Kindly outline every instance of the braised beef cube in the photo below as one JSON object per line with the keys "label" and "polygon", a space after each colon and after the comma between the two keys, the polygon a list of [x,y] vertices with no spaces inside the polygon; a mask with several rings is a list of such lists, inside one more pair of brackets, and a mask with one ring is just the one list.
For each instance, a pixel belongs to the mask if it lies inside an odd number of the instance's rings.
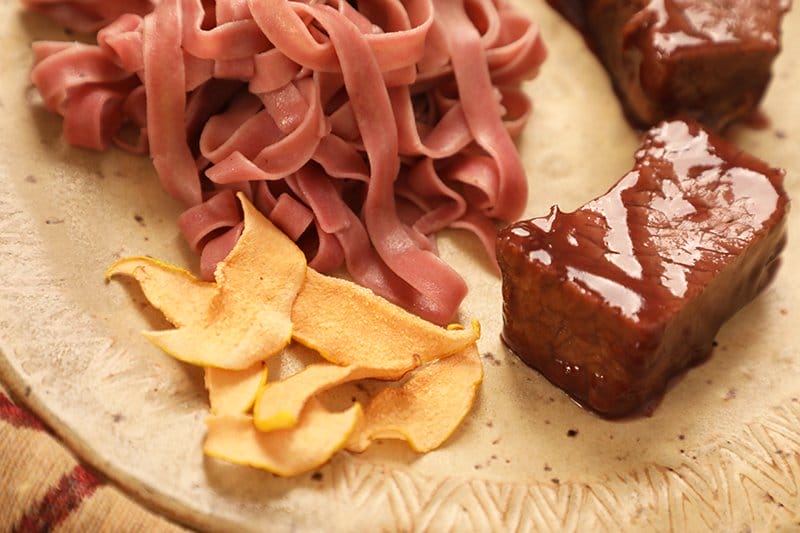
{"label": "braised beef cube", "polygon": [[733,120],[748,115],[757,107],[771,79],[771,66],[780,49],[780,26],[783,15],[789,10],[790,0],[552,0],[552,4],[585,34],[587,40],[609,72],[629,118],[638,125],[647,126],[678,115],[693,117],[719,130]]}
{"label": "braised beef cube", "polygon": [[786,238],[785,223],[788,201],[782,186],[783,173],[747,154],[693,122],[672,121],[649,130],[636,156],[635,165],[610,191],[569,214],[553,208],[548,216],[516,223],[501,231],[496,245],[502,274],[504,330],[502,336],[509,349],[587,407],[609,416],[625,415],[660,396],[670,378],[710,354],[714,337],[724,322],[762,290],[773,276]]}

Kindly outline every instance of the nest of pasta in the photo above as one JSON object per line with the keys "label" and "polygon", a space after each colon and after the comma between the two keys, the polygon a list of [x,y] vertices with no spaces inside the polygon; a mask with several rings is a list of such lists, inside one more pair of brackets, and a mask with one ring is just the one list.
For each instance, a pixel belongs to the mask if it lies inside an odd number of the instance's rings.
{"label": "nest of pasta", "polygon": [[47,107],[63,116],[66,142],[100,151],[113,144],[130,151],[150,154],[164,189],[187,207],[178,222],[189,244],[199,253],[202,277],[210,279],[218,262],[230,252],[242,231],[242,212],[234,194],[241,192],[305,251],[310,267],[325,273],[345,267],[353,280],[428,320],[441,324],[451,320],[468,289],[460,275],[438,257],[433,234],[446,227],[470,229],[482,240],[493,262],[496,223],[518,219],[527,201],[527,178],[512,140],[522,130],[532,107],[519,85],[534,76],[546,53],[535,25],[503,0],[359,0],[356,5],[339,0],[316,2],[277,0],[222,1],[178,0],[79,1],[25,0],[25,4],[78,32],[96,32],[96,44],[48,41],[35,43],[32,77]]}

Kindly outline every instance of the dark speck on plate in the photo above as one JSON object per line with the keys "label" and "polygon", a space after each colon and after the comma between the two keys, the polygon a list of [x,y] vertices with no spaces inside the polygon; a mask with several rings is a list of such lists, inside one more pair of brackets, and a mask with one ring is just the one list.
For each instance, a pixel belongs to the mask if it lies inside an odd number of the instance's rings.
{"label": "dark speck on plate", "polygon": [[136,214],[135,213],[134,217],[135,221],[144,227],[145,223],[143,216]]}
{"label": "dark speck on plate", "polygon": [[315,481],[322,481],[323,477],[323,476],[322,472],[318,471],[317,471],[312,474],[311,479]]}
{"label": "dark speck on plate", "polygon": [[485,359],[494,366],[501,366],[502,364],[501,360],[494,355],[494,354],[490,352],[485,352],[482,357]]}
{"label": "dark speck on plate", "polygon": [[574,437],[578,435],[578,430],[576,429],[569,429],[566,434],[567,434],[568,437]]}

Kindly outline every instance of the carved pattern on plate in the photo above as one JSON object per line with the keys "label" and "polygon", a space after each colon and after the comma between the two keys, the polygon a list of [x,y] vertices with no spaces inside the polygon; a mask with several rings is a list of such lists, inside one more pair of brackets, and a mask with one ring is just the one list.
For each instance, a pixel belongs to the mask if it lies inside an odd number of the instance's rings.
{"label": "carved pattern on plate", "polygon": [[335,460],[331,472],[338,502],[346,503],[357,516],[356,523],[370,523],[370,518],[390,512],[398,531],[617,531],[625,527],[653,531],[682,530],[771,531],[780,528],[800,527],[800,404],[793,398],[786,406],[775,408],[769,416],[745,426],[738,436],[685,453],[686,460],[677,466],[647,465],[638,470],[618,474],[599,483],[553,482],[516,483],[463,477],[435,478],[347,459]]}

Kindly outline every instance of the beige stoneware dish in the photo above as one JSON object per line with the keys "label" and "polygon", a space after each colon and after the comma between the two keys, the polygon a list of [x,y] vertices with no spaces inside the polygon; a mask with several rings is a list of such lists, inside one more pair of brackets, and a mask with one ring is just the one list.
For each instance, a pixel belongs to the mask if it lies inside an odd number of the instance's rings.
{"label": "beige stoneware dish", "polygon": [[[384,443],[361,455],[342,453],[318,472],[289,480],[202,457],[206,403],[201,373],[165,356],[140,337],[140,330],[163,324],[132,286],[104,283],[103,270],[121,256],[149,254],[196,270],[196,260],[181,239],[175,221],[180,208],[159,190],[149,160],[116,152],[97,154],[69,147],[61,140],[59,120],[39,107],[27,76],[31,61],[30,42],[42,38],[67,38],[59,29],[8,1],[0,5],[0,139],[0,378],[51,427],[77,454],[150,507],[192,527],[215,530],[465,531],[512,530],[679,530],[768,531],[800,529],[800,297],[800,218],[796,209],[789,217],[790,240],[779,276],[764,293],[723,328],[713,357],[678,381],[652,416],[609,423],[583,410],[505,350],[500,341],[501,315],[500,284],[473,240],[453,231],[439,239],[444,255],[468,278],[471,289],[461,316],[483,322],[482,351],[486,377],[476,407],[458,432],[439,450],[420,457],[402,443]],[[536,111],[519,144],[530,179],[529,215],[543,215],[554,202],[568,210],[603,192],[630,167],[638,138],[625,122],[604,74],[577,34],[540,1],[519,2],[520,8],[539,21],[551,54],[538,79],[528,86]],[[765,130],[736,129],[731,136],[742,146],[787,171],[786,186],[791,195],[800,195],[800,109],[795,89],[800,86],[800,9],[784,20],[784,49],[763,108],[771,123]]]}

